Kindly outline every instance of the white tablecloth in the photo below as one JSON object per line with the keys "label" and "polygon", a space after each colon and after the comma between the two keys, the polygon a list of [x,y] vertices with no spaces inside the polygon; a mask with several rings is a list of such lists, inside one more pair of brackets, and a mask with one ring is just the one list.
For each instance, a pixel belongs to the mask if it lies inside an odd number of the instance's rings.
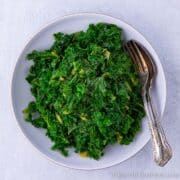
{"label": "white tablecloth", "polygon": [[[152,179],[180,179],[180,153],[180,95],[179,91],[180,87],[180,53],[180,1],[178,0],[93,0],[8,0],[0,0],[0,180],[64,180],[68,179],[79,180],[92,179],[94,180],[102,178],[103,180],[116,179],[143,179],[147,178]],[[109,14],[120,18],[130,23],[144,35],[151,43],[157,52],[164,68],[167,82],[167,92],[168,92],[166,109],[164,114],[163,125],[168,138],[172,146],[174,154],[173,159],[163,168],[156,166],[152,160],[151,147],[150,142],[137,154],[132,158],[121,164],[107,169],[87,172],[86,171],[74,170],[58,166],[47,160],[38,153],[27,140],[19,129],[16,122],[11,105],[10,89],[12,74],[18,56],[29,37],[41,27],[55,18],[67,14],[77,12],[95,12]]]}

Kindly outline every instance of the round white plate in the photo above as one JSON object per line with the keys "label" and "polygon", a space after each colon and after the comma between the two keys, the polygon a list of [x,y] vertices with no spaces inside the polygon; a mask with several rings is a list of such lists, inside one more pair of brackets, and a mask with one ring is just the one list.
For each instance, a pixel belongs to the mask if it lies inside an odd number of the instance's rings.
{"label": "round white plate", "polygon": [[166,95],[166,84],[163,70],[159,59],[156,53],[147,40],[137,31],[132,27],[126,23],[116,18],[101,14],[87,13],[78,14],[70,15],[58,19],[42,29],[30,40],[23,50],[18,60],[14,73],[12,83],[12,101],[15,115],[19,125],[22,130],[24,134],[35,147],[43,154],[51,160],[55,162],[60,165],[77,169],[84,169],[88,170],[95,169],[99,169],[112,166],[117,164],[129,158],[138,152],[149,141],[150,137],[146,117],[142,122],[142,127],[141,131],[130,145],[116,145],[108,146],[105,150],[104,156],[99,160],[95,160],[87,158],[82,158],[71,149],[69,157],[65,157],[58,152],[51,150],[52,143],[46,135],[45,137],[45,131],[41,129],[37,129],[30,124],[24,121],[22,111],[33,98],[30,92],[30,87],[24,78],[27,76],[28,70],[31,64],[30,62],[26,61],[26,55],[35,49],[40,50],[48,49],[53,42],[53,33],[58,32],[70,33],[86,29],[90,23],[96,23],[101,22],[112,23],[122,28],[124,33],[124,37],[126,40],[133,39],[138,41],[146,47],[149,51],[153,57],[157,66],[158,71],[157,76],[153,89],[153,95],[156,104],[159,109],[160,115],[162,115],[165,107]]}

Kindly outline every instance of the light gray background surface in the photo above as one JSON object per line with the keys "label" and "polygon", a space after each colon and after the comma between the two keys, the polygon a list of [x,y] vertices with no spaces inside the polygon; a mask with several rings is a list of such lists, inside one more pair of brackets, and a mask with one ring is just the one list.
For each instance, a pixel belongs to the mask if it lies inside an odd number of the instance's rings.
{"label": "light gray background surface", "polygon": [[[154,179],[158,180],[165,179],[180,179],[180,110],[180,95],[179,91],[180,85],[180,0],[87,0],[0,0],[0,180],[64,180],[83,180],[90,179],[97,180],[101,178],[104,180],[114,179]],[[57,166],[40,155],[26,139],[18,127],[12,110],[10,89],[13,70],[16,64],[17,58],[25,44],[35,32],[55,18],[68,14],[77,12],[97,12],[112,15],[126,21],[132,25],[144,35],[150,42],[159,56],[164,69],[167,82],[167,104],[163,119],[163,125],[169,140],[172,146],[174,154],[173,158],[166,167],[162,168],[156,166],[152,160],[151,147],[150,142],[137,154],[132,158],[121,164],[107,169],[87,172],[87,171],[74,170]]]}

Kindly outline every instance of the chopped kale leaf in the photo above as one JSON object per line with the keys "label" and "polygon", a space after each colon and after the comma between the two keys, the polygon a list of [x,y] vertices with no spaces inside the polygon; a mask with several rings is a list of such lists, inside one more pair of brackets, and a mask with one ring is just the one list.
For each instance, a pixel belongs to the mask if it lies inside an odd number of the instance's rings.
{"label": "chopped kale leaf", "polygon": [[47,130],[47,135],[54,143],[51,149],[61,151],[63,155],[68,156],[68,147],[74,147],[76,152],[80,153],[83,156],[88,156],[95,159],[99,159],[103,154],[104,149],[107,145],[116,143],[127,144],[131,143],[136,135],[140,131],[141,123],[141,119],[145,116],[141,94],[141,85],[133,63],[130,57],[123,49],[122,30],[114,24],[97,23],[99,24],[90,24],[88,28],[85,32],[82,31],[71,34],[66,34],[59,32],[54,35],[54,42],[50,49],[39,51],[35,50],[27,55],[27,59],[35,62],[30,68],[29,73],[26,79],[31,86],[31,92],[35,99],[33,102],[30,102],[26,109],[23,110],[25,120],[38,128],[43,128]]}

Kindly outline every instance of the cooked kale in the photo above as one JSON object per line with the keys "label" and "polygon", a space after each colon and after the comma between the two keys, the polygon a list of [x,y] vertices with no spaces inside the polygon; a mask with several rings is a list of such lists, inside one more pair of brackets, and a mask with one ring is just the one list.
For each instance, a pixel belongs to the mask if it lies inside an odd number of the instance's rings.
{"label": "cooked kale", "polygon": [[141,94],[141,86],[133,63],[127,53],[123,50],[122,30],[114,24],[97,23],[99,24],[90,24],[86,32],[82,31],[71,34],[66,34],[59,32],[54,35],[55,40],[53,44],[49,49],[42,51],[35,50],[27,55],[27,59],[34,62],[30,68],[29,73],[26,79],[31,86],[31,91],[35,101],[29,103],[28,107],[23,111],[26,121],[30,122],[34,126],[38,128],[43,128],[47,130],[47,135],[54,143],[51,149],[61,151],[66,157],[68,154],[68,147],[74,147],[76,152],[80,153],[83,156],[88,156],[98,160],[101,157],[106,146],[110,144],[118,143],[127,145],[132,142],[135,136],[140,131],[141,119],[145,116]]}

